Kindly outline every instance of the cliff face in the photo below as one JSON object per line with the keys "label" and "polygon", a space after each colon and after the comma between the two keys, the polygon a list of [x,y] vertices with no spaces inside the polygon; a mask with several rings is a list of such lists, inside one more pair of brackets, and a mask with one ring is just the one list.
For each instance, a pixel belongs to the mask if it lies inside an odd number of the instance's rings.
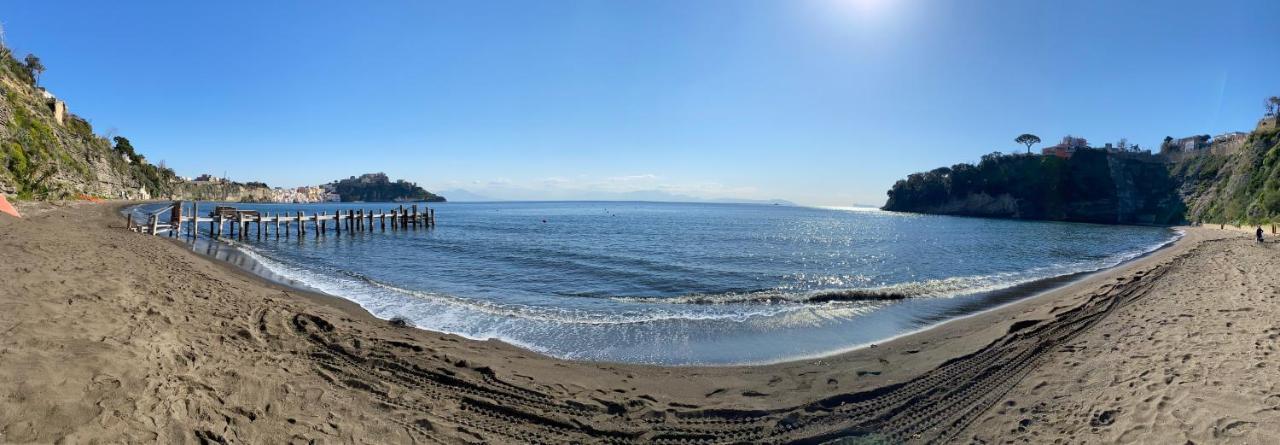
{"label": "cliff face", "polygon": [[1208,150],[1184,156],[1172,165],[1171,173],[1180,183],[1179,192],[1188,206],[1187,219],[1192,221],[1242,223],[1259,223],[1280,221],[1280,134],[1277,129],[1271,128],[1253,132],[1233,150]]}
{"label": "cliff face", "polygon": [[0,192],[22,199],[68,199],[83,195],[111,198],[144,199],[169,193],[169,189],[177,179],[170,170],[148,164],[141,156],[131,157],[118,152],[106,138],[96,135],[87,120],[66,111],[66,104],[35,86],[27,66],[15,58],[8,49],[0,44],[0,142]]}
{"label": "cliff face", "polygon": [[1171,224],[1183,221],[1185,208],[1178,193],[1178,182],[1170,176],[1168,167],[1161,158],[1149,154],[1119,153],[1085,149],[1068,159],[1035,155],[988,155],[977,165],[962,164],[911,175],[905,180],[898,181],[889,192],[885,210],[954,215],[1121,224]]}
{"label": "cliff face", "polygon": [[185,182],[176,183],[167,198],[194,201],[250,202],[274,202],[274,191],[266,186],[235,183],[213,183]]}

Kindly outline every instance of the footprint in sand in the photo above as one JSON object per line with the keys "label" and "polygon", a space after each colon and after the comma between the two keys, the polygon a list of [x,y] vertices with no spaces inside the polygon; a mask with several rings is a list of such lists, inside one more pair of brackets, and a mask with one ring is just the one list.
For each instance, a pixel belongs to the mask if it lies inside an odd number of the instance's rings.
{"label": "footprint in sand", "polygon": [[1257,425],[1255,422],[1243,421],[1238,420],[1227,422],[1227,418],[1219,421],[1220,424],[1225,422],[1225,425],[1219,428],[1215,428],[1214,433],[1214,438],[1233,437],[1240,437],[1252,431]]}
{"label": "footprint in sand", "polygon": [[1103,411],[1097,414],[1091,419],[1090,424],[1093,428],[1111,426],[1115,421],[1120,411],[1115,409]]}

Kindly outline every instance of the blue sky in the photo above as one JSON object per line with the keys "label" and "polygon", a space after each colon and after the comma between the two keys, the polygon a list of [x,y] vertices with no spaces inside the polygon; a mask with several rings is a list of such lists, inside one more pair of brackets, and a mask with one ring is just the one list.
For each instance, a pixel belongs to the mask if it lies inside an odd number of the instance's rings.
{"label": "blue sky", "polygon": [[1279,93],[1280,2],[967,1],[853,0],[737,1],[403,1],[368,2],[306,1],[135,2],[55,1],[12,3],[0,11],[8,44],[20,54],[35,52],[49,69],[41,82],[104,133],[124,134],[152,161],[163,160],[183,176],[212,173],[286,186],[316,184],[364,172],[381,171],[438,190],[461,188],[496,197],[523,199],[593,198],[641,189],[702,197],[779,198],[814,205],[881,204],[891,183],[911,172],[978,159],[985,152],[1018,150],[1013,137],[1030,131],[1051,142],[1070,132],[1098,143],[1122,138],[1153,148],[1165,137],[1251,129],[1263,110],[1262,98]]}

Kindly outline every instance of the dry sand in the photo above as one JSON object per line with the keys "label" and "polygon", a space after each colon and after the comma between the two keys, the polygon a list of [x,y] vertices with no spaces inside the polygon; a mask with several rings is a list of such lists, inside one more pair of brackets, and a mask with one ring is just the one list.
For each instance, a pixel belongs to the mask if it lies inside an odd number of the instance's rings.
{"label": "dry sand", "polygon": [[977,442],[998,443],[1158,443],[1162,444],[1221,443],[1280,444],[1280,244],[1257,245],[1248,234],[1201,229],[1192,232],[1199,238],[1219,238],[1199,242],[1187,255],[1174,259],[1138,300],[1126,305],[1084,333],[1058,347],[995,406],[981,416],[967,436]]}
{"label": "dry sand", "polygon": [[750,367],[661,367],[562,361],[501,344],[392,326],[344,300],[283,288],[193,253],[179,241],[125,232],[116,205],[77,204],[69,207],[22,207],[25,219],[0,218],[0,443],[50,442],[279,443],[442,443],[607,442],[620,443],[819,442],[850,435],[887,443],[1027,440],[1039,442],[1181,441],[1183,437],[1209,440],[1276,441],[1280,375],[1267,360],[1280,334],[1272,303],[1280,277],[1265,270],[1276,259],[1274,246],[1258,247],[1237,233],[1196,229],[1175,246],[1052,292],[869,348],[822,359]]}

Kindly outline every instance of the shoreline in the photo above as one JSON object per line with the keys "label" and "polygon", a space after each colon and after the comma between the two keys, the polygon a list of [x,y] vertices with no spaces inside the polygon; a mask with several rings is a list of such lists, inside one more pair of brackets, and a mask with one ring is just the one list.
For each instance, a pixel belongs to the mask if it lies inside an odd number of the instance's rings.
{"label": "shoreline", "polygon": [[[451,443],[475,440],[506,441],[593,442],[606,438],[639,443],[663,440],[814,443],[854,434],[890,441],[953,440],[981,413],[1041,363],[1053,360],[1048,354],[1148,289],[1173,263],[1181,261],[1213,234],[1193,229],[1172,246],[1045,293],[865,348],[821,358],[751,366],[661,366],[558,360],[498,341],[476,341],[424,330],[398,328],[344,299],[290,289],[162,239],[124,231],[116,209],[129,203],[81,204],[25,214],[26,220],[0,219],[0,247],[15,254],[0,274],[17,292],[0,297],[1,358],[15,366],[0,367],[0,379],[21,394],[0,394],[0,440],[41,442],[80,437],[189,441],[212,434],[242,441],[280,441],[290,437],[324,437],[396,442],[430,439]],[[39,417],[50,408],[69,413],[64,421]],[[49,345],[84,345],[68,350]]]}
{"label": "shoreline", "polygon": [[[417,329],[442,335],[455,335],[471,341],[484,342],[490,341],[502,343],[552,360],[619,365],[632,365],[666,367],[703,367],[710,368],[767,366],[826,359],[861,350],[877,347],[881,344],[914,335],[918,335],[952,322],[997,310],[1024,300],[1034,299],[1072,285],[1091,276],[1137,261],[1173,246],[1185,236],[1185,227],[1169,227],[1173,234],[1172,238],[1146,251],[1112,265],[1092,270],[1036,279],[1003,288],[954,296],[996,302],[978,309],[960,309],[956,315],[932,316],[921,325],[884,338],[814,354],[784,357],[773,360],[733,363],[706,363],[672,364],[569,359],[548,354],[531,346],[500,338],[474,338],[461,334],[422,328]],[[341,296],[329,294],[271,270],[251,253],[237,246],[235,242],[229,243],[199,237],[193,242],[182,236],[168,239],[198,255],[229,266],[233,271],[249,275],[271,284],[307,294],[311,298],[327,304],[340,301],[345,310],[359,310],[367,318],[386,322],[388,320],[374,315],[359,303]],[[123,214],[128,213],[130,208],[143,204],[118,203],[118,211]]]}

